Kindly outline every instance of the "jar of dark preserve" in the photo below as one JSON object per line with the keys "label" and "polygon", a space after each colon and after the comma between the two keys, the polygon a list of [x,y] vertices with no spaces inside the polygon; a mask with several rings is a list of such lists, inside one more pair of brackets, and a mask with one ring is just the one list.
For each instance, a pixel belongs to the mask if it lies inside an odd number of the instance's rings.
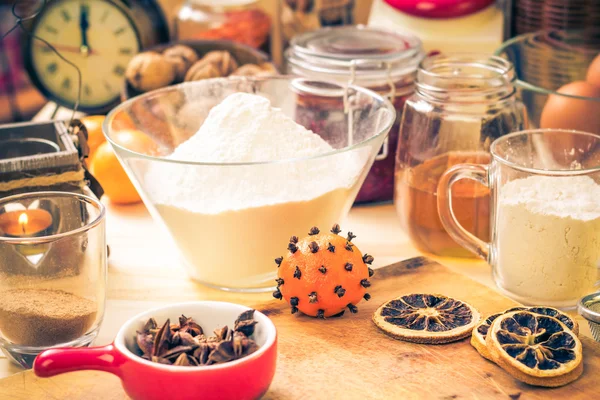
{"label": "jar of dark preserve", "polygon": [[[392,201],[394,192],[395,151],[397,147],[399,127],[405,100],[414,92],[413,86],[418,65],[423,56],[421,41],[416,37],[364,26],[351,26],[347,27],[326,28],[294,37],[286,54],[288,73],[322,81],[328,81],[343,85],[352,84],[365,87],[388,97],[397,111],[397,118],[372,167],[356,199],[356,203],[364,203]],[[298,99],[298,105],[296,118],[300,124],[311,128],[314,132],[324,136],[346,125],[335,123],[345,118],[343,107],[337,98],[329,102],[321,95],[312,97],[309,93],[300,93]]]}

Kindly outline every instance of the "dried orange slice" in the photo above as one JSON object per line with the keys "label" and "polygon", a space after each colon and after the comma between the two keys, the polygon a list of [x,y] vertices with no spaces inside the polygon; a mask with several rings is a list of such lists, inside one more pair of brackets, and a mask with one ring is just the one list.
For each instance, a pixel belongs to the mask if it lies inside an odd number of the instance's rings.
{"label": "dried orange slice", "polygon": [[374,323],[387,334],[401,340],[418,343],[433,344],[443,344],[459,340],[470,335],[473,328],[479,321],[480,315],[478,311],[470,305],[461,301],[438,294],[409,294],[390,301],[378,308],[373,317]]}
{"label": "dried orange slice", "polygon": [[563,323],[577,335],[579,332],[579,328],[577,322],[566,314],[557,309],[550,307],[514,307],[504,311],[504,312],[491,315],[474,327],[471,338],[471,345],[478,351],[480,355],[489,360],[491,360],[486,344],[486,339],[487,333],[491,325],[496,318],[506,313],[515,311],[526,310],[537,314],[550,316],[556,318]]}
{"label": "dried orange slice", "polygon": [[551,387],[561,386],[571,382],[578,378],[583,371],[582,354],[582,346],[576,334],[560,321],[553,317],[538,314],[528,311],[514,311],[499,316],[493,321],[486,338],[486,343],[491,359],[515,378],[531,385]]}

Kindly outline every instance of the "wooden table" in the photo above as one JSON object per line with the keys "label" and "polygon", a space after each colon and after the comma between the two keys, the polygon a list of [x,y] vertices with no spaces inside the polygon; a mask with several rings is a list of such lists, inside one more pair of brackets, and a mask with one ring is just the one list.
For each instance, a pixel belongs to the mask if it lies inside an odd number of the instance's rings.
{"label": "wooden table", "polygon": [[[219,299],[227,301],[250,303],[271,299],[270,294],[231,294],[209,289],[188,279],[182,266],[177,258],[175,249],[165,233],[154,223],[143,205],[120,207],[108,205],[107,226],[107,239],[111,249],[108,273],[107,304],[105,317],[95,344],[102,345],[110,343],[121,325],[132,316],[149,308],[172,302],[208,299]],[[392,205],[354,207],[341,228],[350,229],[357,234],[356,243],[365,251],[375,256],[375,268],[418,255],[418,251],[412,246],[400,227]],[[494,287],[488,266],[480,261],[436,259],[440,262],[490,287]],[[0,378],[21,372],[21,368],[10,363],[4,356],[0,356]],[[580,320],[583,335],[590,335],[588,325]]]}

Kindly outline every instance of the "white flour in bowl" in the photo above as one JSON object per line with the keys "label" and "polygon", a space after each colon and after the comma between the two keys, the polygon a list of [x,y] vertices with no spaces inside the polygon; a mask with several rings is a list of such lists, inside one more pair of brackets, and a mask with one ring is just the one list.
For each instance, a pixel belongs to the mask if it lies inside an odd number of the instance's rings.
{"label": "white flour in bowl", "polygon": [[209,116],[196,134],[177,148],[167,159],[207,163],[238,163],[280,161],[275,163],[255,165],[208,165],[196,166],[183,164],[157,163],[152,165],[146,176],[147,192],[182,253],[194,278],[204,282],[224,287],[246,287],[263,286],[273,278],[276,268],[273,259],[284,253],[290,236],[305,234],[314,224],[326,229],[347,213],[353,201],[356,182],[368,159],[368,153],[347,152],[311,160],[290,162],[285,159],[301,158],[332,152],[333,148],[319,136],[299,125],[281,111],[272,107],[266,98],[246,93],[236,93],[228,97],[210,111]]}
{"label": "white flour in bowl", "polygon": [[571,304],[582,296],[592,291],[597,278],[600,259],[600,186],[588,176],[555,177],[531,176],[506,183],[500,190],[497,220],[497,254],[495,273],[501,286],[527,304],[541,304],[552,305]]}

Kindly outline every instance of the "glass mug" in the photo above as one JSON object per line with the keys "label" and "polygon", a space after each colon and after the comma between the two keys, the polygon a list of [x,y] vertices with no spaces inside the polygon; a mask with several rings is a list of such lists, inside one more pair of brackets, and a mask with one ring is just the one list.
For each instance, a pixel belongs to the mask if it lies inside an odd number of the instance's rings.
{"label": "glass mug", "polygon": [[[576,131],[543,129],[517,132],[497,139],[491,145],[492,159],[490,165],[470,164],[457,164],[444,173],[437,189],[439,214],[443,225],[451,237],[467,249],[484,259],[492,266],[494,283],[505,293],[523,304],[552,306],[564,308],[575,306],[579,298],[593,291],[598,282],[598,270],[600,258],[600,162],[600,135]],[[490,205],[491,243],[486,243],[465,230],[457,221],[452,209],[452,185],[462,179],[472,179],[490,188]]]}

